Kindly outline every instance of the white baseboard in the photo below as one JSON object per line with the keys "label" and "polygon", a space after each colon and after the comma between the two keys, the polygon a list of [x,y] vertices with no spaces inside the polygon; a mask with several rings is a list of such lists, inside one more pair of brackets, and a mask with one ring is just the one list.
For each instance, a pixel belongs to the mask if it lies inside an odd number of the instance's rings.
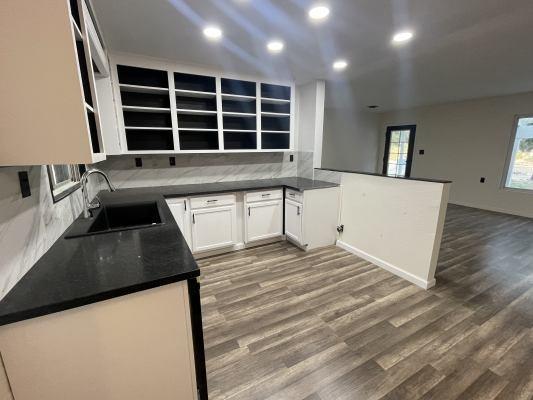
{"label": "white baseboard", "polygon": [[408,272],[381,259],[371,255],[362,250],[359,249],[337,239],[336,245],[341,248],[362,258],[394,274],[426,290],[436,285],[436,280],[434,279],[428,281],[420,278]]}
{"label": "white baseboard", "polygon": [[461,206],[478,209],[483,210],[510,215],[514,215],[529,218],[532,216],[519,211],[504,209],[500,208],[470,203],[467,202],[449,201],[449,204]]}

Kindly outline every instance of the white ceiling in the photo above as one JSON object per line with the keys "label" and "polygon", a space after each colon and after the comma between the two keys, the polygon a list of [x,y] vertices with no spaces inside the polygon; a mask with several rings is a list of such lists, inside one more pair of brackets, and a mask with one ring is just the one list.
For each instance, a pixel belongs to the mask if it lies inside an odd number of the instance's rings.
{"label": "white ceiling", "polygon": [[[92,0],[107,45],[110,50],[147,55],[239,73],[295,80],[298,84],[317,78],[329,80],[330,105],[345,106],[378,104],[385,110],[533,90],[533,0],[325,0],[331,10],[330,19],[319,25],[311,23],[307,16],[307,9],[316,2],[312,0]],[[415,31],[415,39],[405,46],[395,47],[389,43],[392,33],[405,27]],[[225,33],[221,43],[209,43],[201,33],[206,23],[216,23]],[[285,41],[285,50],[282,54],[273,56],[265,48],[266,41],[274,36]],[[351,66],[343,73],[332,73],[331,62],[339,56],[348,59]]]}

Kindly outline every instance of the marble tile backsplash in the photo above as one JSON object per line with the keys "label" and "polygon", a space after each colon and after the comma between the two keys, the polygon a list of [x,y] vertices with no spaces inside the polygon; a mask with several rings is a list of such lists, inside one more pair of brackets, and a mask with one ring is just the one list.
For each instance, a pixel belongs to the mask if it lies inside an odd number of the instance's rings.
{"label": "marble tile backsplash", "polygon": [[236,154],[207,154],[175,155],[176,166],[170,166],[168,156],[142,156],[142,168],[135,167],[134,156],[111,156],[105,161],[95,166],[107,172],[111,180],[118,188],[156,186],[243,180],[264,179],[297,176],[299,169],[298,165],[300,152],[294,154],[295,158],[293,162],[290,161],[290,155],[283,153],[240,153]]}
{"label": "marble tile backsplash", "polygon": [[[0,167],[0,299],[4,296],[64,232],[73,221],[82,211],[82,198],[80,189],[54,205],[49,186],[47,171],[45,166],[32,166],[30,167]],[[28,171],[32,195],[26,198],[21,198],[18,174],[22,169]]]}

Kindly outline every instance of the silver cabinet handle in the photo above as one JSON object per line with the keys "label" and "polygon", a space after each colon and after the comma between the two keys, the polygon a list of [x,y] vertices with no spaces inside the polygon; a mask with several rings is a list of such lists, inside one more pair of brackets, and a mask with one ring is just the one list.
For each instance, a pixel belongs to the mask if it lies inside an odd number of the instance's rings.
{"label": "silver cabinet handle", "polygon": [[184,202],[184,210],[187,211],[187,204],[185,199]]}
{"label": "silver cabinet handle", "polygon": [[300,215],[300,208],[301,207],[297,206],[297,215]]}
{"label": "silver cabinet handle", "polygon": [[251,209],[252,208],[248,207],[248,216],[252,215],[251,214]]}
{"label": "silver cabinet handle", "polygon": [[262,194],[262,197],[268,197],[272,194],[268,193],[266,194]]}
{"label": "silver cabinet handle", "polygon": [[194,225],[195,223],[195,215],[193,212],[192,217],[192,221]]}
{"label": "silver cabinet handle", "polygon": [[206,201],[208,202],[206,203],[213,203],[219,201],[216,199],[211,199]]}

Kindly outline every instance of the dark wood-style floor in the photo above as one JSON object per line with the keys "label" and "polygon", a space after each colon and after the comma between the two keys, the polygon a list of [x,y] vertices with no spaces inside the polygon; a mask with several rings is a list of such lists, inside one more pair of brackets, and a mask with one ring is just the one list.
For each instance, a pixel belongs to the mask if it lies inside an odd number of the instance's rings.
{"label": "dark wood-style floor", "polygon": [[307,400],[378,399],[532,399],[533,394],[533,220],[457,206],[449,206],[437,273],[437,287],[425,291],[335,246],[305,253],[286,243],[279,243],[211,258],[200,261],[208,385],[211,399],[303,399]]}

